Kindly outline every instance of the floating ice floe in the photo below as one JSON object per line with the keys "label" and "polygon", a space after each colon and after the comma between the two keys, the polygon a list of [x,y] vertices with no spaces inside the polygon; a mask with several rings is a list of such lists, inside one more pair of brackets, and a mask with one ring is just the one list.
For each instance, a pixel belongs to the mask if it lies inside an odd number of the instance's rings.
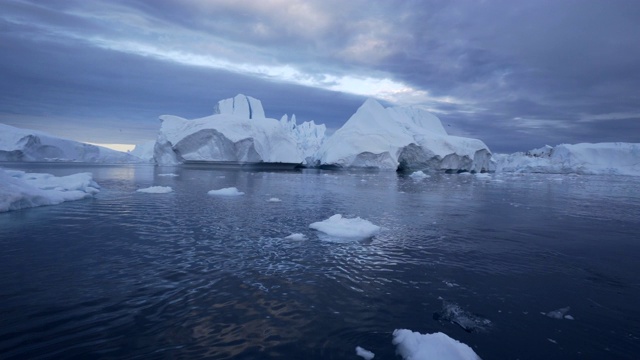
{"label": "floating ice floe", "polygon": [[396,329],[393,333],[393,344],[396,345],[397,351],[405,360],[480,360],[480,358],[469,346],[454,339],[441,332],[429,334],[423,334],[406,329]]}
{"label": "floating ice floe", "polygon": [[314,229],[333,237],[353,239],[364,239],[372,237],[380,231],[380,227],[368,221],[358,217],[354,218],[343,218],[341,214],[336,214],[327,219],[319,222],[315,222],[309,225],[310,228]]}
{"label": "floating ice floe", "polygon": [[266,201],[271,202],[281,202],[282,200],[278,198],[274,197],[271,198]]}
{"label": "floating ice floe", "polygon": [[79,200],[85,198],[90,197],[99,192],[99,186],[93,179],[91,173],[80,173],[72,175],[59,177],[50,174],[36,173],[27,173],[22,171],[10,170],[5,170],[0,168],[0,212],[47,205],[53,205],[68,201]]}
{"label": "floating ice floe", "polygon": [[431,177],[422,171],[416,171],[409,175],[409,176],[415,180],[419,180]]}
{"label": "floating ice floe", "polygon": [[168,186],[150,186],[152,187],[144,188],[136,190],[138,192],[144,193],[161,194],[173,192],[172,188]]}
{"label": "floating ice floe", "polygon": [[363,348],[359,346],[358,345],[355,349],[356,351],[356,355],[361,357],[365,359],[366,360],[370,360],[374,358],[375,356],[375,354],[374,353]]}
{"label": "floating ice floe", "polygon": [[161,173],[163,174],[159,174],[156,176],[165,177],[175,177],[180,176],[174,173]]}
{"label": "floating ice floe", "polygon": [[284,238],[284,239],[291,240],[301,241],[306,239],[306,237],[304,234],[300,233],[292,233]]}
{"label": "floating ice floe", "polygon": [[443,320],[448,321],[459,326],[467,332],[474,332],[486,330],[487,328],[491,326],[491,321],[487,319],[471,313],[462,309],[459,305],[450,303],[443,301],[443,307],[441,311],[434,313],[433,318],[436,320]]}
{"label": "floating ice floe", "polygon": [[570,311],[570,307],[565,307],[559,309],[548,312],[545,315],[548,317],[556,319],[561,319],[566,318],[572,320],[574,319],[571,316],[566,314]]}
{"label": "floating ice floe", "polygon": [[244,195],[244,192],[240,192],[237,188],[233,187],[228,187],[230,188],[224,188],[216,190],[211,190],[207,193],[210,195],[225,196],[237,196]]}

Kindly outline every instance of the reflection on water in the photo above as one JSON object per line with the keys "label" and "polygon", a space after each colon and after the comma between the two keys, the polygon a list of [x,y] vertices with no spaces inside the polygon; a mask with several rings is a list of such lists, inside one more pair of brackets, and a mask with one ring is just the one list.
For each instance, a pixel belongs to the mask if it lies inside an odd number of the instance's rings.
{"label": "reflection on water", "polygon": [[[0,352],[3,358],[72,357],[143,358],[278,358],[335,359],[354,358],[355,345],[376,352],[376,358],[395,358],[390,332],[399,327],[424,332],[441,331],[468,344],[483,358],[628,358],[639,352],[640,312],[635,306],[640,300],[640,282],[635,261],[640,252],[636,234],[640,220],[639,179],[623,177],[537,175],[494,175],[488,179],[467,175],[436,175],[419,181],[395,173],[303,171],[293,172],[254,172],[175,167],[50,165],[19,164],[14,167],[59,175],[90,171],[103,188],[96,198],[53,206],[0,214]],[[308,225],[337,213],[364,218],[384,228],[372,239],[339,243],[323,241]],[[465,332],[459,318],[442,321],[443,302],[492,325],[483,331]],[[569,306],[575,321],[551,319],[539,313]],[[235,197],[209,197],[206,191],[235,186],[246,195]],[[175,191],[168,194],[141,194],[134,190],[154,185],[171,186]],[[305,233],[306,241],[283,239],[291,233]],[[281,202],[267,201],[276,196]]]}

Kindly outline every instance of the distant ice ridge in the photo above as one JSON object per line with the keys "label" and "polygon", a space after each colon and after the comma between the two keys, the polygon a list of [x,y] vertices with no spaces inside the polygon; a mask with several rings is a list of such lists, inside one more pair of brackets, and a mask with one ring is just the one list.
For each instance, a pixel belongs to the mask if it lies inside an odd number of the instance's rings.
{"label": "distant ice ridge", "polygon": [[548,146],[524,152],[519,152],[507,155],[501,154],[493,155],[497,165],[497,171],[504,172],[527,173],[582,174],[625,175],[640,176],[640,143],[618,143],[598,143],[562,144],[554,147]]}
{"label": "distant ice ridge", "polygon": [[77,200],[90,197],[99,192],[99,186],[93,179],[91,173],[80,173],[68,176],[58,177],[50,174],[34,173],[26,173],[22,171],[10,170],[5,170],[0,167],[0,212],[46,205],[53,205],[68,201]]}
{"label": "distant ice ridge", "polygon": [[169,115],[160,116],[162,124],[154,149],[154,159],[158,165],[172,165],[190,161],[234,162],[243,163],[273,162],[278,163],[302,163],[304,158],[295,139],[282,125],[278,120],[265,118],[260,101],[240,94],[231,99],[221,100],[216,107],[213,115],[198,119],[191,120]]}
{"label": "distant ice ridge", "polygon": [[387,170],[444,170],[481,172],[492,170],[491,153],[486,145],[481,140],[448,135],[437,117],[419,106],[385,108],[373,99],[368,99],[345,124],[324,142],[317,155],[319,164],[347,168],[373,168]]}
{"label": "distant ice ridge", "polygon": [[393,333],[393,343],[397,348],[397,352],[403,359],[408,360],[480,360],[480,358],[469,346],[454,339],[441,332],[429,334],[423,334],[405,329],[396,329]]}
{"label": "distant ice ridge", "polygon": [[132,154],[121,152],[98,146],[61,138],[39,131],[18,128],[0,123],[0,161],[23,161],[27,162],[40,161],[59,161],[105,163],[135,163],[143,161]]}

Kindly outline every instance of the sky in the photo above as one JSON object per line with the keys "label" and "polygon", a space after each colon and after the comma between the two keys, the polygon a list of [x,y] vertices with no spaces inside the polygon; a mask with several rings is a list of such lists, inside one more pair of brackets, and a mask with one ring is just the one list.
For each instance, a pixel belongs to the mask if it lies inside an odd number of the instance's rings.
{"label": "sky", "polygon": [[340,127],[369,96],[387,106],[424,105],[439,117],[449,134],[482,139],[493,152],[513,152],[562,143],[640,141],[640,0],[544,0],[524,1],[502,0],[382,0],[255,0],[1,0],[0,5],[0,123],[43,131],[83,142],[133,144],[155,139],[160,125],[158,117],[166,113],[192,119],[211,115],[216,102],[240,93],[261,99],[267,118],[295,114],[299,122],[311,120],[326,124],[331,132]]}

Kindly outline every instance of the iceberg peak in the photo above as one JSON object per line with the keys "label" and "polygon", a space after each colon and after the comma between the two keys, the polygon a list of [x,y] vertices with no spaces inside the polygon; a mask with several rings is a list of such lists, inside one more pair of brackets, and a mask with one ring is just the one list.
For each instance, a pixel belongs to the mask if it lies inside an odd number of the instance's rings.
{"label": "iceberg peak", "polygon": [[215,105],[213,113],[214,115],[219,114],[232,115],[246,119],[261,119],[265,118],[265,113],[261,101],[252,97],[241,94],[234,96],[236,97],[221,100]]}

